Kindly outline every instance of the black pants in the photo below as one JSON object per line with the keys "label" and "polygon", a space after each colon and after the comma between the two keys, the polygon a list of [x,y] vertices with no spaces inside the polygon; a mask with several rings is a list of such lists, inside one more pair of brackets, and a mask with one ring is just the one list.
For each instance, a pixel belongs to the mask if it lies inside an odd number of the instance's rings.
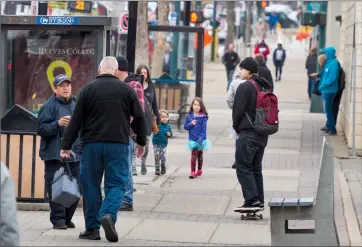
{"label": "black pants", "polygon": [[256,202],[261,201],[259,202],[264,203],[264,193],[263,182],[262,167],[262,163],[264,152],[266,146],[268,141],[268,137],[263,137],[259,135],[254,131],[250,130],[252,131],[242,132],[239,136],[237,142],[235,155],[236,165],[236,169],[237,177],[241,186],[245,202],[244,205],[251,205]]}
{"label": "black pants", "polygon": [[282,69],[283,65],[282,62],[276,61],[275,62],[275,74],[276,80],[280,80],[281,78],[282,73]]}
{"label": "black pants", "polygon": [[[78,205],[79,200],[68,208],[65,207],[57,203],[51,202],[52,194],[52,189],[51,187],[55,172],[60,169],[63,165],[61,161],[57,160],[51,160],[49,161],[45,161],[45,176],[44,174],[46,188],[48,197],[48,201],[50,206],[50,220],[53,226],[62,226],[69,223],[72,219]],[[71,171],[72,175],[79,181],[80,173],[80,162],[70,162],[69,164]]]}

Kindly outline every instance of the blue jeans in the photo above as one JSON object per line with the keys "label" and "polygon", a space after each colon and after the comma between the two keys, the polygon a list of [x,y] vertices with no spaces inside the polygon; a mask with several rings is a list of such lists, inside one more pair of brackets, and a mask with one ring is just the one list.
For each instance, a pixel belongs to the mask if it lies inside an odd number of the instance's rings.
{"label": "blue jeans", "polygon": [[[83,209],[85,220],[86,230],[96,229],[100,228],[99,218],[103,217],[106,214],[110,214],[115,223],[117,219],[117,214],[124,196],[129,177],[129,145],[116,143],[87,143],[83,145],[83,152],[80,171],[80,178],[83,189]],[[103,175],[104,173],[104,186],[105,196],[102,204],[101,184]]]}
{"label": "blue jeans", "polygon": [[135,142],[134,142],[132,138],[130,138],[129,149],[129,156],[128,158],[130,163],[129,170],[129,179],[126,187],[126,191],[123,199],[123,203],[130,204],[128,205],[133,205],[133,195],[134,189],[133,184],[132,165],[132,157],[134,153]]}
{"label": "blue jeans", "polygon": [[234,70],[234,69],[230,70],[227,70],[227,84],[228,82],[227,86],[227,90],[228,90],[233,78]]}
{"label": "blue jeans", "polygon": [[326,114],[327,120],[326,126],[328,129],[328,131],[335,132],[336,132],[336,122],[334,109],[333,104],[334,98],[336,94],[334,93],[330,93],[324,94],[322,93],[323,104],[324,110]]}
{"label": "blue jeans", "polygon": [[315,79],[309,76],[308,77],[308,95],[310,99],[312,97],[312,93],[314,89],[315,81]]}

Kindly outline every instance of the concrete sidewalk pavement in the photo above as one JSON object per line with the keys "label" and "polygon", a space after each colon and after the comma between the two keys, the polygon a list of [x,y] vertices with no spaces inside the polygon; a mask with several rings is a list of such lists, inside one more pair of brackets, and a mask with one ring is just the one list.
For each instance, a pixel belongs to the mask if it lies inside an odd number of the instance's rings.
{"label": "concrete sidewalk pavement", "polygon": [[[264,219],[255,221],[242,221],[239,214],[233,212],[234,207],[242,205],[243,199],[240,186],[237,180],[235,172],[231,167],[234,160],[234,141],[228,138],[231,121],[231,113],[226,104],[226,74],[222,64],[205,64],[204,81],[204,100],[209,113],[208,138],[213,144],[213,148],[204,154],[204,173],[200,178],[192,180],[188,178],[190,170],[190,152],[186,150],[187,132],[175,132],[175,137],[171,139],[167,151],[167,160],[168,170],[167,175],[155,178],[150,168],[148,175],[134,177],[137,190],[134,201],[135,212],[120,212],[116,226],[120,239],[119,243],[108,243],[103,235],[102,241],[88,241],[78,239],[79,233],[84,230],[84,218],[80,208],[73,219],[77,229],[69,229],[65,231],[53,230],[49,221],[49,212],[18,212],[21,229],[22,245],[42,246],[47,245],[87,246],[106,245],[128,246],[161,245],[185,246],[250,245],[262,246],[271,244],[269,207],[265,208]],[[304,71],[304,58],[292,58],[286,63],[284,80],[276,84],[276,92],[280,100],[280,131],[271,137],[263,160],[265,192],[265,201],[277,196],[315,196],[318,179],[322,136],[319,129],[325,122],[324,114],[310,114],[306,87],[307,81]],[[336,219],[340,232],[341,245],[347,245],[343,214],[341,207],[336,207]],[[147,163],[151,167],[153,163],[152,147]]]}

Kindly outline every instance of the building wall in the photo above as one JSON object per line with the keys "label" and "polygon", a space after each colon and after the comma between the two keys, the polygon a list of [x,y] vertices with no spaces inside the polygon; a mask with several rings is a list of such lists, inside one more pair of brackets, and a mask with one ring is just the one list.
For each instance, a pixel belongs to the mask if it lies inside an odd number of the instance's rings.
{"label": "building wall", "polygon": [[326,41],[325,47],[329,47],[327,46],[332,46],[336,48],[336,54],[339,54],[340,40],[339,38],[340,34],[340,24],[339,22],[335,20],[337,16],[341,15],[341,8],[342,2],[340,1],[328,1],[327,20]]}
{"label": "building wall", "polygon": [[356,40],[356,116],[356,149],[362,149],[362,2],[351,2],[347,1],[342,3],[341,9],[342,11],[342,23],[340,31],[340,40],[339,59],[347,75],[346,88],[343,94],[343,99],[342,97],[339,119],[342,128],[345,134],[349,147],[352,147],[352,123],[353,117],[351,79],[353,32],[353,25],[356,24],[356,32],[355,36]]}

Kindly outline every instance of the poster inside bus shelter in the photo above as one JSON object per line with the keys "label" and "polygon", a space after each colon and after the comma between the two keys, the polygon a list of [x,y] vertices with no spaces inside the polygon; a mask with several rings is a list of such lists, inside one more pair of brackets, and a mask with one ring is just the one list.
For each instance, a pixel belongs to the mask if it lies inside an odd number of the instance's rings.
{"label": "poster inside bus shelter", "polygon": [[33,31],[23,31],[16,30],[8,32],[8,41],[12,47],[11,51],[12,55],[10,59],[11,68],[10,79],[12,86],[14,100],[13,104],[19,104],[36,114],[46,100],[54,94],[53,87],[54,77],[60,74],[64,74],[71,80],[72,90],[72,94],[76,95],[85,84],[93,80],[96,74],[96,35],[91,31],[45,31],[41,30]]}

